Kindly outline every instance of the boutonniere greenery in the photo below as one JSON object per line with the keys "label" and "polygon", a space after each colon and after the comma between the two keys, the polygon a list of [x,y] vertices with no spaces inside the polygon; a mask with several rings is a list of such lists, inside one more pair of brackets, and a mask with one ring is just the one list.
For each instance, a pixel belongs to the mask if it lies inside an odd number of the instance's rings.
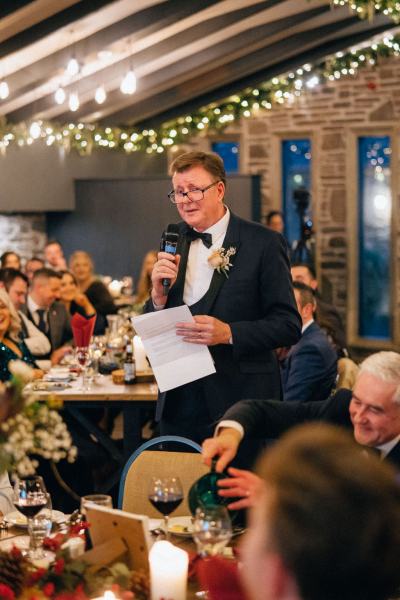
{"label": "boutonniere greenery", "polygon": [[230,257],[236,254],[236,248],[230,247],[226,250],[222,247],[213,251],[208,258],[208,262],[212,268],[216,269],[219,273],[223,273],[228,279],[229,274],[229,270],[232,265],[230,261]]}

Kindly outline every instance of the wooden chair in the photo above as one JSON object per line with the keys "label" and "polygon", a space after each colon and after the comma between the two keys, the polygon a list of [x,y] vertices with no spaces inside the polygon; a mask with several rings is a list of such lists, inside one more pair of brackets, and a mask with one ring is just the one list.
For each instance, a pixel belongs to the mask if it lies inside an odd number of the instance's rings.
{"label": "wooden chair", "polygon": [[337,368],[338,370],[338,377],[336,387],[336,389],[345,388],[349,389],[353,389],[356,379],[358,374],[359,368],[355,362],[349,358],[343,357],[338,360]]}
{"label": "wooden chair", "polygon": [[[180,506],[174,511],[173,516],[181,516],[190,514],[187,498],[190,487],[196,480],[209,471],[208,467],[202,463],[201,446],[189,439],[177,436],[162,436],[153,439],[143,444],[135,451],[127,462],[122,473],[119,491],[118,508],[132,513],[145,514],[152,518],[160,518],[160,514],[151,504],[148,499],[148,489],[150,478],[154,476],[167,477],[179,477],[183,487],[184,499]],[[192,450],[191,452],[168,451],[165,446],[172,443],[181,445],[185,448]],[[163,449],[158,451],[148,449],[161,445]]]}

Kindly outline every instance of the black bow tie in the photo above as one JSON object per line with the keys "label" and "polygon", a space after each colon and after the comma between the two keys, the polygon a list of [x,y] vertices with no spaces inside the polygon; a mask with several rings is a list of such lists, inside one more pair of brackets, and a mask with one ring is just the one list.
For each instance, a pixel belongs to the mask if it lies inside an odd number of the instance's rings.
{"label": "black bow tie", "polygon": [[212,235],[209,233],[203,233],[196,231],[192,228],[188,228],[185,233],[186,237],[191,241],[193,241],[197,239],[201,239],[204,245],[208,248],[210,248],[212,244]]}

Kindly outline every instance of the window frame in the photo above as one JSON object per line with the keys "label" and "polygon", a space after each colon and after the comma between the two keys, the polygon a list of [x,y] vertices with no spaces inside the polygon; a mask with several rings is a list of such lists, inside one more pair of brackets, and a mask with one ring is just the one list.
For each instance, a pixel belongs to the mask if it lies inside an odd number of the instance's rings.
{"label": "window frame", "polygon": [[[349,346],[371,350],[392,350],[394,346],[400,344],[400,317],[398,309],[397,289],[399,285],[399,270],[397,256],[397,235],[396,226],[399,216],[398,198],[399,190],[399,171],[397,167],[399,158],[399,140],[400,128],[384,126],[371,127],[353,128],[349,131],[348,140],[348,157],[346,178],[347,182],[348,198],[347,207],[348,211],[347,226],[348,253],[349,259],[347,277],[347,337]],[[391,148],[391,177],[392,215],[390,231],[390,278],[391,284],[390,297],[391,339],[387,340],[372,339],[361,337],[358,332],[359,324],[359,243],[360,236],[359,203],[360,184],[359,177],[359,161],[358,150],[360,137],[380,137],[389,135]]]}

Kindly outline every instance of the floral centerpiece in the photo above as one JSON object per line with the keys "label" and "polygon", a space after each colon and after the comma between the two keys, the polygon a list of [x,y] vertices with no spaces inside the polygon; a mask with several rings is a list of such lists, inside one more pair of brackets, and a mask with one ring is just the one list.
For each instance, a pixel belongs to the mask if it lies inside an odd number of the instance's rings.
{"label": "floral centerpiece", "polygon": [[89,600],[90,598],[102,596],[106,590],[112,591],[120,600],[145,600],[149,593],[149,582],[148,575],[142,571],[132,571],[122,562],[96,568],[86,562],[83,556],[73,559],[69,556],[68,541],[74,537],[81,537],[84,533],[85,523],[80,523],[70,527],[67,534],[58,533],[55,537],[45,539],[44,546],[55,553],[54,560],[46,567],[36,565],[28,561],[15,546],[8,552],[0,552],[0,600]]}
{"label": "floral centerpiece", "polygon": [[39,401],[35,395],[24,394],[24,388],[33,378],[33,372],[30,367],[21,361],[11,361],[8,367],[12,375],[10,381],[1,385],[0,389],[2,421],[0,423],[0,474],[6,471],[14,472],[21,477],[32,475],[38,465],[37,456],[57,462],[63,459],[73,462],[77,454],[77,449],[73,446],[72,439],[65,424],[56,409],[61,408],[62,402],[54,396],[49,396],[45,399]]}

